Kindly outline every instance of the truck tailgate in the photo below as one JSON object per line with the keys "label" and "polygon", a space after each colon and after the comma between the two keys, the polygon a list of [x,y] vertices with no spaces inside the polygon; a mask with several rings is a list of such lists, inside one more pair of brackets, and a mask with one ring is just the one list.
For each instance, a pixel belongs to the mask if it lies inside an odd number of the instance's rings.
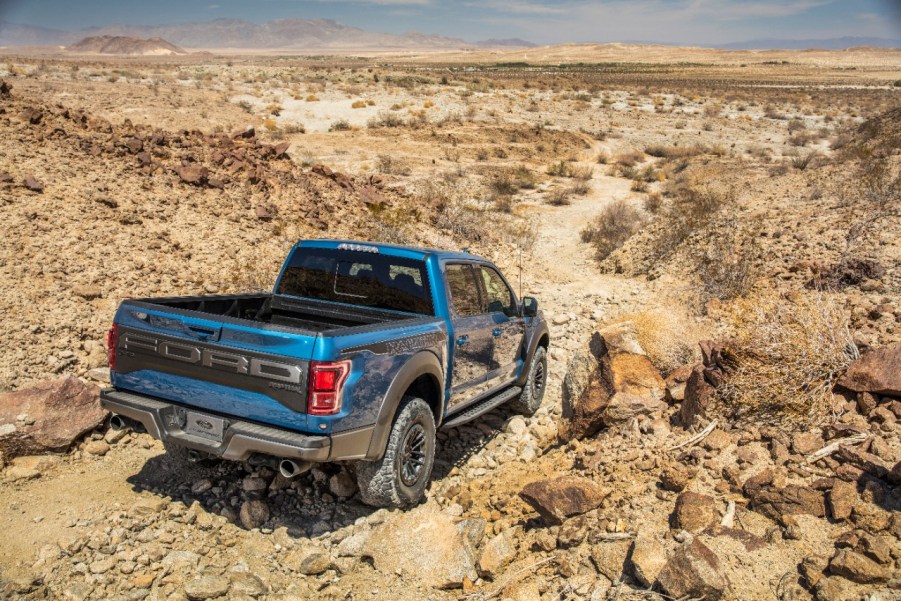
{"label": "truck tailgate", "polygon": [[315,332],[230,318],[219,320],[190,315],[183,311],[172,311],[163,306],[153,307],[144,302],[131,304],[127,300],[120,307],[115,320],[117,331],[115,370],[111,372],[112,383],[117,388],[215,412],[302,431],[307,428],[306,406],[309,362],[318,336]]}

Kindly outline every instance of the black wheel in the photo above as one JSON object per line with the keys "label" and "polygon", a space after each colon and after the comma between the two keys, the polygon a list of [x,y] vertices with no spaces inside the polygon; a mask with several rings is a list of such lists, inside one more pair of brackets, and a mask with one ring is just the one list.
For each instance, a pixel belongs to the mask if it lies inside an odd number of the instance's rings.
{"label": "black wheel", "polygon": [[546,349],[540,346],[535,349],[530,365],[525,385],[520,396],[509,402],[510,407],[516,412],[526,416],[531,416],[538,410],[544,397],[548,374]]}
{"label": "black wheel", "polygon": [[423,399],[406,396],[395,418],[384,455],[378,461],[361,461],[356,464],[356,475],[361,498],[365,504],[380,507],[409,507],[421,501],[431,478],[435,448],[435,424],[431,409]]}

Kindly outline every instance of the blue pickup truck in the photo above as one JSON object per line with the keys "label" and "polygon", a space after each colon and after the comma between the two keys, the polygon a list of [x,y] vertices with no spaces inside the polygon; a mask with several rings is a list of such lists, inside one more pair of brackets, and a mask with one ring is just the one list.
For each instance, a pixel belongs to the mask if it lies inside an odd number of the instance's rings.
{"label": "blue pickup truck", "polygon": [[101,404],[112,413],[111,427],[141,430],[163,441],[174,462],[217,458],[274,464],[286,478],[301,474],[317,462],[352,462],[363,502],[377,506],[407,507],[421,501],[430,480],[436,446],[436,428],[459,426],[506,402],[523,414],[534,414],[543,399],[547,377],[548,327],[533,297],[518,298],[495,265],[473,254],[352,241],[306,240],[293,246],[271,293],[125,300],[118,309],[108,339],[111,385],[101,393]]}

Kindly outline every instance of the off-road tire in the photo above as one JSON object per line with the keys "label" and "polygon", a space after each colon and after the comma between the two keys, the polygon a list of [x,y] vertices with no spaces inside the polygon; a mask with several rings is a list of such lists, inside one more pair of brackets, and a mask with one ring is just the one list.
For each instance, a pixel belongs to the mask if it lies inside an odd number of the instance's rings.
{"label": "off-road tire", "polygon": [[546,349],[538,345],[531,360],[524,388],[520,396],[509,402],[510,408],[521,415],[532,416],[539,408],[543,399],[547,385],[547,360]]}
{"label": "off-road tire", "polygon": [[[424,400],[414,397],[405,397],[395,417],[383,457],[376,461],[361,461],[356,463],[356,476],[362,502],[372,506],[405,508],[420,502],[431,479],[435,449],[435,423],[431,409]],[[421,460],[418,471],[410,471]]]}

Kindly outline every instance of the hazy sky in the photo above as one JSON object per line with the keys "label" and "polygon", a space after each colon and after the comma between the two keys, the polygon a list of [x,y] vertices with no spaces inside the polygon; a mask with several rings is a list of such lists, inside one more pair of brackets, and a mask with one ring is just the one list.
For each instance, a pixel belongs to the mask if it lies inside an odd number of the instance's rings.
{"label": "hazy sky", "polygon": [[858,36],[901,38],[901,0],[597,0],[317,0],[0,0],[0,20],[64,29],[74,29],[119,23],[151,25],[203,21],[219,18],[233,18],[259,22],[282,18],[329,18],[368,30],[396,33],[411,31],[460,37],[472,41],[488,38],[519,37],[539,43],[627,40],[715,44],[759,38],[788,38],[795,39]]}

